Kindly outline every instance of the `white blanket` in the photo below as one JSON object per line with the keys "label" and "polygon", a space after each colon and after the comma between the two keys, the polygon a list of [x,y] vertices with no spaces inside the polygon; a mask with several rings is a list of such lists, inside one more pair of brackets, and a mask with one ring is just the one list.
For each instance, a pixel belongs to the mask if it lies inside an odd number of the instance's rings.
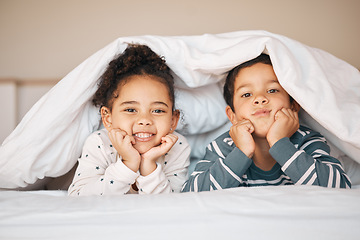
{"label": "white blanket", "polygon": [[359,122],[360,112],[360,73],[356,68],[324,51],[310,47],[289,38],[263,31],[241,31],[231,33],[212,35],[170,37],[152,36],[124,37],[116,40],[87,59],[65,77],[52,89],[38,101],[4,142],[0,149],[0,188],[11,188],[24,187],[48,176],[55,177],[62,175],[71,169],[81,153],[82,145],[89,134],[100,127],[98,109],[92,106],[91,99],[97,88],[97,81],[107,66],[108,62],[125,49],[128,43],[141,43],[147,45],[159,54],[164,56],[175,77],[177,90],[177,106],[182,112],[182,118],[177,130],[188,138],[193,148],[192,156],[200,159],[208,142],[227,129],[229,125],[224,111],[225,105],[222,95],[222,81],[230,69],[241,63],[251,59],[264,52],[270,55],[275,71],[281,84],[304,109],[300,114],[303,122],[312,128],[319,131],[340,150],[340,154],[344,153],[354,160],[360,163],[360,126]]}
{"label": "white blanket", "polygon": [[354,240],[360,238],[360,206],[359,202],[360,194],[360,189],[332,189],[314,186],[267,186],[269,187],[239,188],[197,193],[182,193],[151,195],[95,196],[85,197],[68,197],[64,191],[39,191],[31,192],[8,191],[0,193],[0,239],[8,240],[23,239],[57,239],[62,240],[79,239],[96,240],[100,239],[169,240],[216,240],[223,239],[230,240],[234,239],[299,240],[318,239],[335,240]]}

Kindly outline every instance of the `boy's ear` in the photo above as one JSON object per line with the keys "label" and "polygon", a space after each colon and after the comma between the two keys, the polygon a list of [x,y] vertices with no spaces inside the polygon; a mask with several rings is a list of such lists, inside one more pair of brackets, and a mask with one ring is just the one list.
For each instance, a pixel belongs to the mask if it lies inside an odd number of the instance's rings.
{"label": "boy's ear", "polygon": [[104,127],[109,131],[112,129],[112,123],[111,112],[107,107],[103,106],[100,111],[101,112],[101,116]]}
{"label": "boy's ear", "polygon": [[234,125],[237,123],[236,116],[235,114],[229,105],[227,105],[225,110],[226,112],[226,114],[231,123]]}
{"label": "boy's ear", "polygon": [[180,116],[180,111],[178,110],[174,110],[176,111],[173,111],[171,124],[170,133],[173,133],[175,130],[177,126]]}
{"label": "boy's ear", "polygon": [[291,104],[291,110],[293,110],[295,112],[299,112],[301,107],[300,106],[294,99]]}

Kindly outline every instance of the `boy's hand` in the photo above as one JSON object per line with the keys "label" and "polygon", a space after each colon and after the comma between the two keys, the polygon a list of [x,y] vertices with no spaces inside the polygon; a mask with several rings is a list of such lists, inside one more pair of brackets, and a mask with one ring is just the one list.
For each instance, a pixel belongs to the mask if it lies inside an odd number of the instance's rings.
{"label": "boy's hand", "polygon": [[268,132],[266,137],[268,142],[271,148],[279,139],[286,137],[290,137],[297,131],[299,127],[299,123],[298,112],[294,111],[290,109],[282,108],[282,109],[278,111],[275,115],[275,120]]}
{"label": "boy's hand", "polygon": [[249,120],[245,119],[244,119],[231,126],[230,131],[229,133],[236,146],[244,153],[247,157],[252,158],[253,155],[255,150],[255,143],[252,134],[255,130],[253,125]]}
{"label": "boy's hand", "polygon": [[111,142],[118,153],[122,158],[123,163],[129,168],[133,171],[136,172],[138,171],[140,163],[140,155],[138,151],[132,145],[136,143],[134,137],[129,135],[124,131],[120,129],[112,129],[109,133],[109,137]]}
{"label": "boy's hand", "polygon": [[171,149],[178,139],[178,136],[177,136],[173,134],[169,134],[164,137],[162,137],[160,145],[157,146],[152,148],[146,152],[141,155],[140,174],[143,176],[149,175],[151,173],[156,169],[156,161],[160,156],[164,155]]}

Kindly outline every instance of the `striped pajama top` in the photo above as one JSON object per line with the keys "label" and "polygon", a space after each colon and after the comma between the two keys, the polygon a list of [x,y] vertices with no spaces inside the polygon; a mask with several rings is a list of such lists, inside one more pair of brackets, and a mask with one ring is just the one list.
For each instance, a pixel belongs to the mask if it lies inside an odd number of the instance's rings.
{"label": "striped pajama top", "polygon": [[351,182],[349,178],[346,174],[339,160],[330,155],[330,148],[321,134],[303,126],[301,126],[291,138],[285,138],[281,139],[272,146],[269,151],[271,155],[277,162],[270,171],[265,171],[257,167],[240,149],[236,147],[228,132],[224,133],[208,145],[204,159],[199,161],[196,165],[194,171],[182,187],[183,192],[196,191],[204,191],[238,187],[245,187],[275,185],[315,185],[333,188],[351,188]]}

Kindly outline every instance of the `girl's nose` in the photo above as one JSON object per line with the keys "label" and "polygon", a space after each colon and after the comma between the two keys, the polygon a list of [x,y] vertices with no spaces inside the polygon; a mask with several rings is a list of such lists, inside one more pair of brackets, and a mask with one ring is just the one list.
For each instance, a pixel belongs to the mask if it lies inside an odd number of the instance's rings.
{"label": "girl's nose", "polygon": [[140,125],[141,125],[145,126],[150,125],[152,124],[151,117],[150,118],[149,114],[142,114],[139,116],[138,123]]}

